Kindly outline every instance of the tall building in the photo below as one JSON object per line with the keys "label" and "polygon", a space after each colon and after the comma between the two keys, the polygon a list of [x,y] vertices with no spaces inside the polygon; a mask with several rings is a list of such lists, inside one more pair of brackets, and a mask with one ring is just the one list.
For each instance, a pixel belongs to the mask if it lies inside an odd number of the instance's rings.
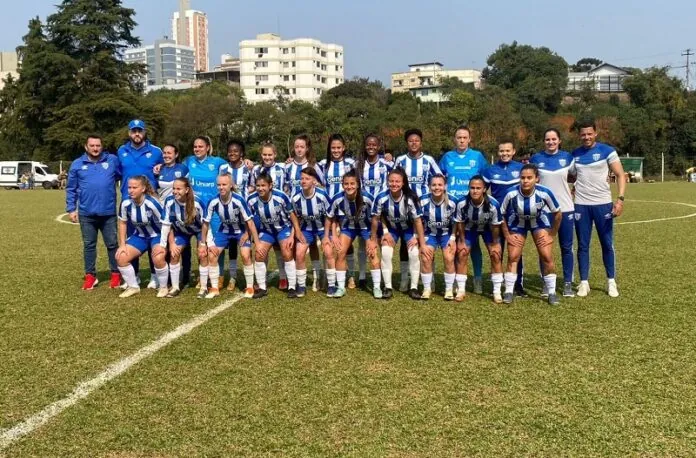
{"label": "tall building", "polygon": [[240,67],[240,84],[247,101],[252,102],[271,100],[282,94],[293,100],[317,101],[323,92],[344,82],[344,59],[342,46],[335,44],[326,44],[314,39],[302,38],[291,40],[282,40],[279,35],[269,33],[258,35],[255,40],[242,40],[239,45]]}
{"label": "tall building", "polygon": [[[192,47],[195,52],[195,70],[201,72],[209,71],[209,51],[208,22],[207,15],[203,12],[190,9],[190,4],[189,0],[180,0],[179,5],[179,11],[175,12],[172,21],[172,36],[175,42],[180,45]],[[180,18],[184,18],[183,22]]]}
{"label": "tall building", "polygon": [[4,80],[10,75],[15,79],[19,76],[17,72],[18,68],[18,56],[16,51],[10,51],[6,52],[0,52],[0,90],[5,86]]}
{"label": "tall building", "polygon": [[393,93],[404,92],[409,92],[414,96],[425,102],[440,102],[446,100],[440,89],[441,88],[440,79],[447,77],[454,77],[466,83],[473,83],[475,88],[480,88],[481,76],[481,71],[473,69],[449,70],[445,70],[443,65],[439,62],[427,62],[429,63],[411,64],[408,72],[393,73],[391,76],[391,89]]}
{"label": "tall building", "polygon": [[129,63],[141,63],[147,65],[147,74],[143,82],[147,91],[163,87],[178,88],[177,85],[189,86],[194,79],[194,49],[190,47],[176,44],[174,40],[166,39],[156,40],[153,45],[126,50],[124,60]]}

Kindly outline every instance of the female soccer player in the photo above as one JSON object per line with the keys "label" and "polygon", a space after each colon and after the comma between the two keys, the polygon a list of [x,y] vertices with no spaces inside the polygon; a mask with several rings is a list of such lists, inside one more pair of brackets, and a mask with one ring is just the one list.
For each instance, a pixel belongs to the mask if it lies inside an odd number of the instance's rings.
{"label": "female soccer player", "polygon": [[[195,235],[199,246],[201,242],[202,219],[204,215],[203,202],[195,196],[188,179],[182,177],[175,179],[172,183],[172,195],[167,198],[164,204],[164,217],[162,221],[160,244],[165,250],[169,245],[169,272],[172,286],[166,297],[174,297],[180,294],[180,276],[181,266],[180,262],[184,249],[189,246],[191,237]],[[207,267],[208,261],[206,256],[199,258],[199,265]]]}
{"label": "female soccer player", "polygon": [[[209,246],[202,242],[199,247],[199,256],[203,256],[207,253],[209,266],[217,267],[218,258],[225,248],[233,241],[238,244],[244,267],[243,268],[246,281],[244,297],[251,298],[254,294],[253,285],[254,269],[251,258],[251,242],[253,241],[258,248],[260,242],[252,216],[245,200],[242,195],[232,192],[232,177],[228,174],[221,174],[217,179],[218,195],[209,203],[205,217],[203,221],[202,236],[204,243],[208,238],[208,233],[213,215],[217,214],[221,222],[220,226],[213,235],[213,244]],[[197,297],[209,299],[219,296],[219,289],[215,287],[218,283],[216,278],[219,272],[215,268],[206,272],[206,267],[201,267],[201,288]],[[205,286],[208,275],[210,277],[212,288],[207,292]]]}
{"label": "female soccer player", "polygon": [[[531,232],[543,266],[544,282],[547,291],[549,304],[557,306],[560,302],[555,292],[556,284],[556,277],[552,250],[553,239],[556,235],[561,222],[561,212],[558,202],[553,194],[549,189],[537,184],[539,180],[539,174],[537,166],[533,164],[527,164],[522,167],[520,175],[520,184],[507,194],[501,205],[501,212],[503,216],[502,230],[508,246],[508,258],[507,269],[504,275],[505,288],[503,303],[512,303],[514,298],[514,286],[517,279],[516,265],[522,253],[528,232]],[[552,222],[548,217],[552,214]]]}
{"label": "female soccer player", "polygon": [[500,211],[500,205],[496,199],[488,195],[486,183],[481,175],[475,175],[469,181],[468,195],[458,203],[455,215],[455,220],[457,224],[457,233],[460,239],[463,239],[464,249],[458,252],[460,260],[457,264],[456,280],[458,284],[457,301],[464,301],[467,276],[468,258],[477,244],[480,235],[483,239],[489,254],[491,265],[491,278],[493,285],[493,299],[495,303],[502,303],[501,287],[503,282],[502,258],[500,240],[501,236],[500,227],[502,223],[502,215]]}
{"label": "female soccer player", "polygon": [[[540,184],[551,190],[559,202],[562,214],[562,218],[558,234],[561,251],[564,281],[563,297],[574,297],[572,284],[574,265],[573,253],[574,209],[573,198],[568,183],[568,178],[575,176],[575,163],[572,153],[560,150],[561,140],[559,130],[550,127],[544,134],[545,151],[536,153],[531,157],[530,162],[539,166]],[[546,296],[546,291],[542,294]]]}
{"label": "female soccer player", "polygon": [[[130,262],[134,259],[139,258],[142,253],[147,251],[148,247],[152,248],[153,261],[159,285],[157,297],[166,297],[169,291],[167,287],[168,273],[164,248],[159,245],[163,210],[147,177],[143,175],[138,175],[128,179],[128,199],[123,200],[120,207],[118,232],[119,244],[116,255],[119,271],[128,286],[118,297],[126,298],[139,293],[140,289],[135,272]],[[126,237],[129,222],[134,230],[132,236]]]}
{"label": "female soccer player", "polygon": [[288,298],[303,297],[306,293],[306,283],[307,273],[305,260],[308,249],[317,246],[317,242],[322,242],[325,258],[327,262],[327,270],[334,270],[334,256],[332,246],[328,243],[330,227],[325,231],[328,225],[327,214],[330,204],[330,200],[324,190],[317,187],[320,178],[315,169],[310,166],[301,170],[301,191],[293,195],[291,200],[298,220],[298,225],[294,226],[296,243],[295,248],[295,258],[297,278],[297,285],[296,294],[288,294]]}
{"label": "female soccer player", "polygon": [[262,172],[257,178],[255,183],[256,191],[248,199],[251,212],[260,220],[259,239],[255,254],[255,273],[259,289],[252,297],[256,299],[261,298],[267,295],[266,282],[266,260],[270,249],[277,243],[280,248],[288,281],[288,297],[296,296],[296,266],[294,258],[294,236],[292,227],[298,223],[290,198],[284,193],[274,188],[273,181],[269,174]]}
{"label": "female soccer player", "polygon": [[[421,197],[420,204],[422,210],[426,244],[423,249],[427,254],[421,263],[421,277],[423,284],[423,292],[421,297],[426,300],[430,298],[433,278],[433,264],[435,249],[442,248],[444,263],[445,293],[444,300],[454,300],[453,287],[455,276],[455,270],[456,240],[454,228],[454,215],[456,207],[454,197],[447,195],[446,179],[443,174],[433,175],[430,181],[430,193]],[[427,258],[431,262],[426,262]]]}
{"label": "female soccer player", "polygon": [[172,190],[173,182],[179,178],[188,176],[188,168],[179,162],[179,152],[177,147],[172,144],[166,144],[162,149],[164,164],[154,166],[154,172],[157,178],[159,200],[163,202],[172,195]]}
{"label": "female soccer player", "polygon": [[[337,255],[336,264],[336,273],[337,287],[333,289],[331,274],[327,275],[330,285],[327,296],[338,298],[345,296],[345,290],[347,263],[346,259],[349,247],[351,247],[354,239],[359,237],[366,241],[370,239],[371,221],[371,212],[374,201],[374,197],[370,194],[361,190],[360,181],[355,170],[350,170],[344,175],[342,184],[343,190],[332,201],[328,215],[333,225],[339,229],[335,234],[334,243]],[[371,271],[373,282],[373,293],[376,298],[382,298],[379,264],[379,260],[376,254],[376,250],[372,250],[370,255]]]}
{"label": "female soccer player", "polygon": [[368,245],[368,255],[375,256],[378,244],[378,231],[382,220],[385,224],[385,229],[381,244],[381,268],[385,286],[383,297],[387,299],[392,298],[392,259],[394,247],[399,240],[407,246],[409,271],[411,279],[409,296],[416,301],[421,298],[417,288],[420,268],[419,251],[420,246],[424,262],[432,262],[432,258],[428,257],[428,250],[423,250],[425,244],[422,214],[417,195],[408,185],[408,178],[402,168],[398,167],[389,172],[388,179],[388,190],[381,193],[375,200],[372,211],[371,234],[370,241]]}

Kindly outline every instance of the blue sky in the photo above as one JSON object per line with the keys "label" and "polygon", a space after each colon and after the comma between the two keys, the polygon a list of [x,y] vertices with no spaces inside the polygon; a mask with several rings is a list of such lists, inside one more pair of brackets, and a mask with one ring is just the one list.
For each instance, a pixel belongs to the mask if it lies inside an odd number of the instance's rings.
{"label": "blue sky", "polygon": [[[646,67],[653,65],[684,65],[682,51],[690,47],[696,49],[695,17],[696,0],[671,0],[657,3],[644,0],[561,2],[548,0],[526,1],[401,0],[307,1],[265,0],[262,8],[259,1],[191,0],[192,7],[206,12],[209,16],[210,30],[211,64],[218,64],[222,53],[238,54],[238,41],[254,38],[257,33],[278,32],[285,38],[311,37],[344,45],[346,77],[365,76],[383,81],[388,87],[390,73],[406,70],[409,63],[438,60],[448,68],[483,68],[487,57],[502,43],[517,42],[537,46],[547,46],[572,63],[583,57],[596,57],[621,66]],[[54,11],[57,0],[22,0],[4,8],[0,23],[0,50],[10,50],[20,44],[30,18],[37,15],[42,18]],[[136,9],[137,35],[147,44],[159,37],[170,34],[170,18],[178,6],[178,0],[124,0],[124,5]],[[684,69],[674,69],[675,75],[684,76]],[[696,67],[692,67],[692,75],[696,74]]]}

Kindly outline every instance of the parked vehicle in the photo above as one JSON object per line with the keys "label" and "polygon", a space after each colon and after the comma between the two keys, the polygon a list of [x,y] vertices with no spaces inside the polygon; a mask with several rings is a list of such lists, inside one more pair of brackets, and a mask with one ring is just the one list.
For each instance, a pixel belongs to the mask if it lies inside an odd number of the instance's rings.
{"label": "parked vehicle", "polygon": [[0,187],[21,189],[24,186],[22,178],[25,175],[31,178],[24,181],[34,187],[42,187],[45,189],[53,189],[59,187],[59,182],[58,175],[50,173],[47,165],[39,162],[31,161],[0,161]]}

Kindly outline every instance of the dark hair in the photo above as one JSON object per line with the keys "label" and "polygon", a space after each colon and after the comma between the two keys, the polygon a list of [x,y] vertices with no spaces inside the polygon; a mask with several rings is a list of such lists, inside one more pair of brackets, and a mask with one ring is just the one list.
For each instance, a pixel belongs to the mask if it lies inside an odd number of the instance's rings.
{"label": "dark hair", "polygon": [[226,152],[228,152],[231,146],[238,146],[240,150],[241,156],[243,159],[245,156],[245,145],[243,141],[238,139],[232,139],[226,143]]}
{"label": "dark hair", "polygon": [[342,180],[342,184],[346,178],[351,178],[355,179],[357,184],[355,201],[356,203],[356,212],[353,216],[356,224],[359,224],[360,216],[362,212],[364,205],[364,201],[362,193],[361,181],[358,176],[355,169],[351,169],[343,175]]}
{"label": "dark hair", "polygon": [[306,157],[308,163],[312,168],[316,163],[316,158],[312,146],[311,140],[309,136],[305,134],[301,134],[296,136],[293,142],[293,151],[291,155],[294,159],[294,143],[298,140],[304,141],[306,145],[307,149]]}
{"label": "dark hair", "polygon": [[559,130],[555,128],[549,128],[545,130],[543,134],[543,138],[545,138],[546,134],[550,133],[548,132],[555,132],[560,141],[561,137],[561,135]]}
{"label": "dark hair", "polygon": [[306,167],[301,170],[301,173],[308,175],[315,179],[319,184],[321,180],[317,172],[314,167]]}
{"label": "dark hair", "polygon": [[264,181],[272,187],[273,185],[273,180],[270,174],[264,170],[255,178],[255,183],[258,183],[259,180]]}
{"label": "dark hair", "polygon": [[460,130],[464,130],[468,132],[471,136],[471,131],[467,124],[460,124],[455,130],[455,134],[456,136],[456,132]]}
{"label": "dark hair", "polygon": [[514,147],[512,148],[515,149],[515,142],[513,138],[511,137],[502,137],[497,141],[498,146],[504,144],[510,144]]}
{"label": "dark hair", "polygon": [[407,130],[404,135],[404,140],[408,142],[408,138],[412,135],[417,135],[422,141],[423,137],[423,134],[421,130],[416,128],[412,128]]}
{"label": "dark hair", "polygon": [[[331,161],[332,161],[331,150],[331,143],[334,141],[340,141],[344,146],[344,150],[346,143],[344,138],[341,134],[337,133],[334,133],[329,137],[327,145],[326,166],[328,167]],[[345,157],[345,153],[344,151],[344,155]]]}
{"label": "dark hair", "polygon": [[188,190],[185,203],[185,224],[189,225],[193,224],[196,218],[195,210],[195,200],[194,193],[189,181],[187,177],[179,177],[174,180],[175,182],[178,181],[184,184]]}
{"label": "dark hair", "polygon": [[[483,192],[483,210],[485,213],[489,212],[491,207],[490,198],[486,191],[489,187],[482,175],[478,174],[470,178],[469,183],[470,187],[472,181],[482,181],[484,189]],[[469,207],[470,209],[471,200],[467,194],[466,202],[462,211],[465,216],[468,212]]]}
{"label": "dark hair", "polygon": [[539,177],[539,169],[537,165],[532,163],[529,163],[524,165],[520,171],[520,176],[523,171],[528,170],[532,170],[535,176],[535,177]]}
{"label": "dark hair", "polygon": [[397,174],[401,176],[403,183],[401,191],[404,195],[407,200],[411,200],[416,208],[420,208],[419,199],[415,191],[411,189],[409,184],[408,177],[405,171],[402,167],[398,166],[391,170],[388,175]]}
{"label": "dark hair", "polygon": [[364,137],[363,142],[363,147],[359,158],[357,164],[357,170],[360,176],[362,176],[364,169],[365,164],[368,158],[367,150],[366,146],[369,139],[374,138],[379,142],[379,147],[378,154],[383,151],[383,143],[381,138],[377,134],[373,133],[369,133]]}
{"label": "dark hair", "polygon": [[582,129],[587,128],[592,128],[596,131],[597,129],[595,121],[586,119],[576,123],[576,127],[578,132]]}
{"label": "dark hair", "polygon": [[103,143],[103,139],[100,135],[96,134],[88,134],[86,138],[86,143],[91,139],[96,139],[100,140],[101,143]]}
{"label": "dark hair", "polygon": [[207,136],[198,136],[194,138],[194,144],[196,140],[200,140],[204,142],[205,143],[209,150],[209,151],[205,154],[212,155],[212,150],[211,141],[209,137]]}
{"label": "dark hair", "polygon": [[173,149],[175,154],[175,163],[179,163],[181,162],[179,154],[179,150],[177,146],[172,143],[166,143],[162,146],[162,150],[163,152],[165,148],[169,147]]}

